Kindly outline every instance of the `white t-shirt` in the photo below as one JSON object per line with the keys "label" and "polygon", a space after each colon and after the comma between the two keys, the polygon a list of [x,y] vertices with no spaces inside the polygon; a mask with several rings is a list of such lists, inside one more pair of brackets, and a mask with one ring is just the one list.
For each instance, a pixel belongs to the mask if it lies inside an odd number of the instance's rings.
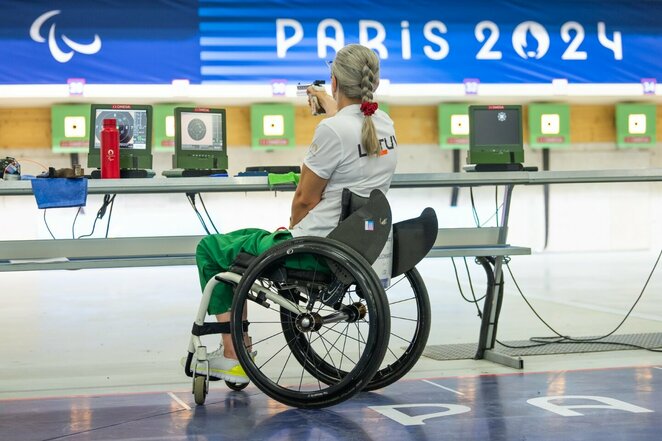
{"label": "white t-shirt", "polygon": [[343,188],[348,188],[353,192],[361,196],[368,196],[373,189],[380,189],[384,194],[388,191],[397,163],[397,144],[392,120],[385,112],[378,110],[372,117],[381,148],[379,156],[368,156],[361,144],[361,129],[364,118],[358,103],[344,107],[335,115],[322,121],[317,127],[311,144],[303,163],[320,178],[328,180],[320,202],[296,225],[290,230],[294,237],[309,235],[318,236],[327,236],[338,224],[341,208],[341,197]]}

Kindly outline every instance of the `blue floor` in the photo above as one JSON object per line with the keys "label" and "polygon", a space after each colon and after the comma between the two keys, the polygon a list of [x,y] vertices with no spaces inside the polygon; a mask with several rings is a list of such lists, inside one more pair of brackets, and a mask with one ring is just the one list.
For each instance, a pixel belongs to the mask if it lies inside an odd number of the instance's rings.
{"label": "blue floor", "polygon": [[647,367],[459,377],[401,381],[379,392],[361,394],[338,406],[321,410],[300,410],[286,407],[268,398],[252,386],[241,392],[231,392],[220,382],[213,383],[205,406],[196,406],[189,391],[56,398],[0,400],[0,440],[183,440],[373,440],[502,440],[506,441],[537,440],[619,440],[658,441],[662,432],[662,367]]}

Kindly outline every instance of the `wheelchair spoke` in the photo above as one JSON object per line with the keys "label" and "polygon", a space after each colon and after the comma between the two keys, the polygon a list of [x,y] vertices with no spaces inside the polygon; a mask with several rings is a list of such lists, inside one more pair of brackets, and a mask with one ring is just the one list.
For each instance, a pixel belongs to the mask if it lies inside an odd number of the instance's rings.
{"label": "wheelchair spoke", "polygon": [[279,376],[276,382],[278,384],[280,384],[280,382],[286,367],[289,361],[292,356],[292,352],[290,352],[287,357],[284,364]]}
{"label": "wheelchair spoke", "polygon": [[405,302],[409,301],[416,300],[415,297],[410,297],[405,299],[389,303],[389,306],[391,306]]}
{"label": "wheelchair spoke", "polygon": [[276,333],[261,339],[257,341],[252,343],[253,346],[256,346],[266,341],[276,337],[283,334],[281,333],[283,332],[276,332]]}
{"label": "wheelchair spoke", "polygon": [[[349,357],[345,352],[346,343],[347,339],[347,334],[344,332],[340,332],[334,329],[332,329],[340,323],[335,323],[334,326],[330,327],[322,333],[318,333],[316,338],[314,340],[310,340],[311,345],[319,340],[324,346],[324,340],[330,343],[332,347],[341,353],[341,365],[344,358],[355,364],[357,363]],[[325,338],[325,335],[331,331],[336,332],[338,336],[332,344],[330,339]],[[339,339],[344,336],[345,338],[342,352],[339,350],[336,344]],[[348,322],[345,327],[345,331],[349,328],[350,324]],[[327,355],[330,355],[331,351],[327,351]]]}
{"label": "wheelchair spoke", "polygon": [[268,359],[258,366],[260,369],[273,359],[289,345],[287,343],[276,352]]}
{"label": "wheelchair spoke", "polygon": [[360,344],[361,343],[365,343],[364,339],[360,339],[346,333],[343,334],[336,330],[330,328],[329,330],[336,333],[343,335],[350,340],[354,341]]}
{"label": "wheelchair spoke", "polygon": [[324,342],[327,341],[331,347],[332,348],[341,353],[341,356],[340,365],[342,365],[342,362],[345,357],[345,355],[343,351],[341,351],[336,347],[335,342],[333,343],[322,336],[320,337],[322,342],[322,343],[325,347],[327,353],[323,359],[327,359],[326,355],[328,355],[329,359],[333,365],[334,368],[338,374],[338,375],[340,379],[341,374],[339,369],[336,365],[331,354],[331,350],[329,349],[328,348]]}
{"label": "wheelchair spoke", "polygon": [[392,349],[389,346],[387,349],[387,352],[391,354],[391,355],[397,359],[398,357],[398,355],[394,353]]}
{"label": "wheelchair spoke", "polygon": [[417,319],[407,318],[408,317],[393,316],[392,314],[391,318],[394,319],[396,319],[408,321],[413,322],[417,322]]}
{"label": "wheelchair spoke", "polygon": [[401,340],[405,343],[408,344],[410,343],[410,339],[405,338],[399,335],[392,332],[391,331],[390,335],[400,339]]}
{"label": "wheelchair spoke", "polygon": [[407,278],[403,275],[401,275],[397,281],[393,282],[393,280],[391,280],[391,282],[388,288],[384,289],[388,296],[388,291],[392,288],[397,285],[401,282]]}

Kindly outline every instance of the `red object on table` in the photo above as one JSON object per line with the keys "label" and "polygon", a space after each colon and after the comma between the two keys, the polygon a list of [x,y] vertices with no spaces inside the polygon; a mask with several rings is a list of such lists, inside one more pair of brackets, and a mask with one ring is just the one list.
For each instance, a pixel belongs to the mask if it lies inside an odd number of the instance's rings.
{"label": "red object on table", "polygon": [[105,179],[120,178],[120,158],[119,135],[116,124],[116,119],[114,118],[103,119],[103,128],[101,132],[101,147],[100,151],[101,161],[101,178]]}

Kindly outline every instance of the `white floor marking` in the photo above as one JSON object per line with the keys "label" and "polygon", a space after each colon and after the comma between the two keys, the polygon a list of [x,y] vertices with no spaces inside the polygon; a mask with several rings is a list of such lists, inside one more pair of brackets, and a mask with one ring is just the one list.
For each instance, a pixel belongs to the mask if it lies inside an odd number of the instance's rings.
{"label": "white floor marking", "polygon": [[173,393],[172,392],[168,392],[168,395],[176,402],[186,410],[191,410],[191,407]]}
{"label": "white floor marking", "polygon": [[420,381],[422,381],[442,389],[449,391],[458,395],[464,395],[463,393],[444,386],[438,384],[427,380],[424,380],[424,379]]}
{"label": "white floor marking", "polygon": [[655,369],[662,370],[662,367],[652,367]]}

